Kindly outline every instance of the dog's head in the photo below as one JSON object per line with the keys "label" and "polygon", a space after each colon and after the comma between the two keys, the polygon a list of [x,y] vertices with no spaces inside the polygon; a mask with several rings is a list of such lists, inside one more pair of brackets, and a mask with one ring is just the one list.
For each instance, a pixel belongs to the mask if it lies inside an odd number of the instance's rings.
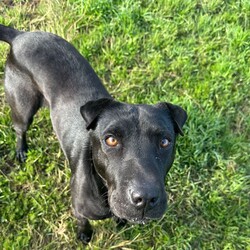
{"label": "dog's head", "polygon": [[101,99],[94,101],[90,101],[81,108],[81,113],[86,123],[86,127],[90,132],[93,162],[96,170],[98,174],[102,179],[108,190],[108,200],[110,208],[113,214],[118,217],[133,222],[142,223],[150,219],[160,218],[166,209],[167,201],[164,183],[164,179],[174,160],[175,144],[177,134],[182,134],[182,128],[187,118],[186,112],[181,107],[168,103],[160,103],[156,105],[132,105],[119,102],[109,99]]}

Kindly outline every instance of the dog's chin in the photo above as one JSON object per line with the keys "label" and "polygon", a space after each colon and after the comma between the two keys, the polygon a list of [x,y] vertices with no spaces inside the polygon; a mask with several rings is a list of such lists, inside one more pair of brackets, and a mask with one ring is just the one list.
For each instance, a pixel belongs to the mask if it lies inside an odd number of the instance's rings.
{"label": "dog's chin", "polygon": [[157,217],[149,217],[142,215],[134,215],[132,216],[128,214],[123,213],[119,213],[114,207],[112,210],[113,215],[118,218],[122,220],[125,220],[132,224],[137,224],[144,225],[153,220],[157,220],[161,218],[161,216]]}

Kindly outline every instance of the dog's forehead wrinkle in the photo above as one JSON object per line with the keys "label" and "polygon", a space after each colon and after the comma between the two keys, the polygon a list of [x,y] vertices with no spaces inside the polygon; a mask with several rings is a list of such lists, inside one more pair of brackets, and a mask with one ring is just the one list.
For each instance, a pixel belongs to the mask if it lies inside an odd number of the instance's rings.
{"label": "dog's forehead wrinkle", "polygon": [[108,110],[102,114],[100,118],[99,135],[102,137],[109,133],[118,136],[120,136],[124,139],[129,139],[129,143],[135,143],[134,148],[139,152],[145,150],[140,145],[147,145],[152,142],[153,138],[160,135],[170,137],[168,138],[173,139],[174,135],[174,127],[171,121],[171,117],[169,117],[167,113],[151,105],[137,104],[128,104],[118,103],[113,106],[113,108]]}
{"label": "dog's forehead wrinkle", "polygon": [[142,105],[138,105],[139,109],[139,116],[140,126],[142,130],[144,133],[155,134],[171,134],[174,132],[174,128],[171,117],[170,116],[167,112],[163,112],[163,111],[151,105],[147,105],[141,104]]}
{"label": "dog's forehead wrinkle", "polygon": [[134,105],[119,103],[119,106],[115,106],[111,109],[108,110],[102,114],[101,113],[100,120],[100,129],[101,131],[114,130],[119,130],[125,131],[129,129],[131,132],[135,130],[139,123],[139,117],[137,109]]}

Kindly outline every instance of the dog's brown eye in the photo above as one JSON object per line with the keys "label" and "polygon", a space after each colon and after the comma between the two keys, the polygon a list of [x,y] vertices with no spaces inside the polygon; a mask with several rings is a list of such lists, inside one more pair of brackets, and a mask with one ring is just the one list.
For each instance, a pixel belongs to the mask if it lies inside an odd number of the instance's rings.
{"label": "dog's brown eye", "polygon": [[165,138],[161,140],[160,145],[162,148],[166,148],[170,145],[170,141],[166,138]]}
{"label": "dog's brown eye", "polygon": [[109,136],[109,137],[105,139],[106,144],[111,147],[114,147],[118,145],[118,140],[112,136]]}

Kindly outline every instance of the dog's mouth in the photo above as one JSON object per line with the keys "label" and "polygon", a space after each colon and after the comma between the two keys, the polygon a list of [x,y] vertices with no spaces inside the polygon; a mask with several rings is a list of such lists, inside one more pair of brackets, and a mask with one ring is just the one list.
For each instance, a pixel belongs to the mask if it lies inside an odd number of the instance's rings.
{"label": "dog's mouth", "polygon": [[155,220],[161,218],[159,217],[160,218],[156,217],[152,217],[152,218],[147,216],[147,212],[146,214],[145,210],[141,210],[143,211],[140,211],[138,216],[136,217],[130,217],[126,218],[126,220],[133,224],[137,224],[144,225],[148,223],[150,221]]}
{"label": "dog's mouth", "polygon": [[162,216],[162,214],[157,214],[157,215],[153,212],[142,210],[136,210],[132,208],[128,205],[123,203],[114,203],[116,204],[112,204],[110,208],[111,209],[111,213],[116,217],[122,220],[125,220],[129,222],[129,223],[136,224],[144,225],[153,220],[156,220],[161,218]]}
{"label": "dog's mouth", "polygon": [[144,225],[150,221],[153,219],[147,218],[141,218],[143,219],[138,218],[134,218],[127,221],[131,222],[129,223]]}
{"label": "dog's mouth", "polygon": [[120,219],[121,220],[125,220],[129,222],[129,223],[136,224],[144,225],[148,223],[149,221],[153,220],[153,218],[143,217],[131,217],[123,216],[121,217],[114,212],[112,212],[114,217],[116,217]]}
{"label": "dog's mouth", "polygon": [[143,216],[134,217],[126,216],[121,216],[123,217],[118,216],[113,213],[113,217],[114,216],[120,219],[121,220],[125,220],[132,224],[135,224],[144,225],[150,222],[151,221],[152,221],[156,220],[161,219],[161,216],[152,218],[151,217]]}

